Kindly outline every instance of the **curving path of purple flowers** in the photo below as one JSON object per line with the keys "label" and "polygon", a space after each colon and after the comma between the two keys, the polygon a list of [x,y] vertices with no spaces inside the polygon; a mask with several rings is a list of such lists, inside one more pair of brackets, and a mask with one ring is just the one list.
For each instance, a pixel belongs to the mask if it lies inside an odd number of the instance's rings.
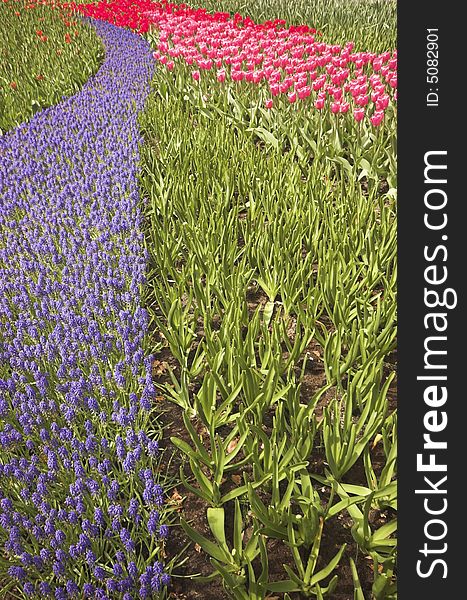
{"label": "curving path of purple flowers", "polygon": [[149,46],[141,37],[101,21],[94,24],[106,47],[106,62],[80,93],[36,115],[30,122],[0,138],[0,588],[11,582],[27,596],[66,598],[152,598],[169,581],[157,559],[157,548],[168,529],[158,521],[163,492],[154,476],[158,442],[151,438],[149,419],[153,389],[150,357],[144,357],[142,346],[149,319],[140,305],[140,289],[144,281],[146,263],[137,182],[139,132],[136,118],[149,92],[154,65]]}

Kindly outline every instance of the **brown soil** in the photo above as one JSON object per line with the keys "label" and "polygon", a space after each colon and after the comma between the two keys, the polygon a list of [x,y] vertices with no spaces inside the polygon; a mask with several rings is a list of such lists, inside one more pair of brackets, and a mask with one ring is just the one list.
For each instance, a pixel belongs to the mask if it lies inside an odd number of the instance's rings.
{"label": "brown soil", "polygon": [[[208,556],[188,539],[176,520],[169,536],[165,550],[168,560],[180,554],[180,564],[172,570],[172,582],[169,594],[169,600],[227,600],[231,598],[224,588],[220,577],[208,582],[197,582],[195,575],[208,576],[213,570]],[[318,561],[317,570],[325,566],[335,555],[343,543],[346,549],[338,567],[333,573],[338,575],[338,584],[332,595],[326,596],[329,600],[354,600],[354,588],[349,561],[350,556],[354,559],[365,597],[370,600],[373,580],[373,565],[369,557],[363,555],[354,541],[350,529],[353,522],[345,511],[325,523]],[[174,436],[182,439],[191,445],[182,417],[183,410],[160,395],[155,398],[161,411],[159,420],[164,432],[160,445],[169,455],[173,455],[168,475],[180,482],[179,471],[181,466],[187,480],[192,479],[189,465],[185,465],[184,455],[170,443],[170,437]],[[172,492],[171,502],[176,506],[176,513],[189,523],[202,535],[213,540],[206,518],[207,504],[196,495],[186,490],[181,483]],[[326,381],[322,359],[323,349],[315,340],[306,349],[308,359],[301,387],[301,399],[305,404]],[[289,548],[280,540],[268,539],[269,581],[280,581],[288,578],[283,566],[285,564],[294,570],[293,559]],[[154,382],[160,385],[169,382],[168,367],[178,374],[178,364],[166,347],[159,352],[153,367]],[[357,485],[367,485],[363,463],[361,458],[344,477],[344,481]],[[310,473],[323,475],[326,462],[323,448],[315,445],[309,468]],[[259,305],[264,305],[268,299],[260,290],[251,288],[247,296],[250,317]],[[322,419],[324,409],[336,395],[336,388],[330,388],[320,399],[314,413],[318,420]],[[378,476],[386,462],[381,442],[372,451],[372,465]],[[380,526],[395,516],[389,511],[383,512],[373,511],[370,515],[371,525]],[[229,502],[224,505],[226,517],[227,540],[231,539],[234,503]],[[396,379],[388,391],[388,408],[391,413],[396,407]],[[395,351],[386,360],[384,374],[385,378],[396,368],[397,360]],[[223,485],[222,492],[226,493],[236,485],[229,476]],[[264,421],[266,430],[272,426],[272,415],[266,414]],[[285,594],[276,593],[269,595],[268,600],[282,600]],[[290,595],[293,600],[307,600],[306,596],[297,593]],[[199,433],[203,432],[204,426],[195,420],[193,424]],[[323,486],[319,491],[323,501],[327,500],[327,491]],[[324,314],[321,319],[327,328],[331,328],[331,323]],[[255,573],[259,574],[261,565],[254,563]],[[267,505],[267,494],[262,494],[262,500]],[[202,334],[202,325],[198,323],[198,334]],[[195,383],[192,391],[196,392],[199,384]],[[291,339],[294,334],[292,323],[290,334]],[[297,374],[301,369],[301,362],[297,367]]]}
{"label": "brown soil", "polygon": [[[187,560],[180,567],[176,567],[172,573],[173,577],[169,600],[228,600],[230,597],[224,589],[220,577],[208,583],[200,583],[190,576],[198,574],[205,576],[212,574],[212,568],[208,557],[200,548],[189,542],[183,530],[176,524],[171,529],[166,548],[167,559],[181,553]],[[325,522],[317,569],[324,567],[333,557],[343,543],[347,544],[346,550],[336,571],[339,577],[338,585],[328,600],[353,600],[354,588],[348,558],[353,557],[356,563],[361,583],[366,597],[370,598],[373,578],[372,561],[360,553],[350,531],[352,521],[345,512]],[[172,502],[177,505],[177,512],[200,533],[209,539],[213,540],[206,518],[207,504],[198,497],[179,486],[172,493]],[[161,423],[164,428],[164,439],[160,446],[174,452],[170,475],[178,478],[179,466],[184,464],[183,459],[170,442],[170,436],[175,436],[190,442],[182,418],[183,410],[175,405],[171,405],[169,410],[161,414]],[[280,540],[269,540],[267,546],[269,561],[270,581],[277,581],[287,578],[283,563],[294,569],[293,560],[289,550]],[[355,484],[366,485],[363,464],[360,460],[347,474],[344,479]],[[316,474],[324,474],[325,457],[318,447],[311,458],[310,471]],[[377,474],[384,465],[384,455],[379,444],[373,451],[372,462]],[[233,519],[233,501],[224,505],[226,512],[226,532],[228,540],[231,532]],[[370,518],[375,526],[388,521],[393,516],[386,512],[374,511]],[[293,600],[306,600],[305,596],[299,593],[290,595]],[[270,600],[284,598],[283,594],[276,593],[270,595]],[[322,500],[327,500],[325,488],[321,488]],[[190,478],[189,468],[184,468],[185,477]],[[224,492],[231,488],[231,481],[227,481]]]}

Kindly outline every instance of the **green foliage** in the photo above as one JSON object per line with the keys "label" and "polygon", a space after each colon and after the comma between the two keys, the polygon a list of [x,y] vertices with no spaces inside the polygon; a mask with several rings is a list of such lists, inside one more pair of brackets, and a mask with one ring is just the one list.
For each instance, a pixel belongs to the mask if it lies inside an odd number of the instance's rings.
{"label": "green foliage", "polygon": [[[239,502],[236,498],[233,528],[233,538],[231,548],[227,543],[225,529],[225,516],[223,508],[207,508],[207,520],[215,541],[214,543],[201,535],[187,523],[183,519],[181,524],[185,532],[210,558],[212,564],[215,568],[215,576],[219,573],[223,579],[224,585],[235,600],[264,600],[266,596],[268,576],[268,559],[264,536],[260,535],[254,526],[250,539],[246,540],[246,529]],[[252,564],[254,559],[259,556],[261,560],[261,573],[257,576]],[[199,581],[210,581],[212,576],[198,577]]]}
{"label": "green foliage", "polygon": [[203,0],[191,4],[212,11],[238,13],[249,16],[257,22],[279,18],[285,19],[289,25],[299,25],[306,24],[323,32],[323,41],[342,44],[350,40],[355,42],[357,50],[380,52],[396,47],[397,34],[396,27],[397,3],[393,0],[278,0]]}
{"label": "green foliage", "polygon": [[67,9],[18,0],[7,0],[0,3],[0,134],[30,119],[37,111],[57,103],[65,96],[69,96],[77,92],[92,74],[96,72],[103,56],[103,47],[93,28]]}
{"label": "green foliage", "polygon": [[[184,485],[208,505],[208,521],[216,543],[201,537],[195,528],[183,523],[186,533],[211,557],[214,577],[220,577],[232,599],[263,598],[267,594],[299,592],[309,598],[331,597],[337,583],[339,563],[350,559],[343,544],[325,565],[320,550],[330,521],[344,516],[352,521],[353,542],[374,561],[374,598],[394,597],[395,520],[379,528],[373,527],[370,510],[397,510],[396,455],[396,415],[389,410],[388,395],[394,376],[389,358],[396,345],[396,115],[391,109],[379,130],[355,121],[351,115],[314,111],[305,102],[290,105],[285,101],[272,111],[265,110],[261,86],[191,79],[191,67],[178,65],[176,71],[157,70],[141,126],[143,134],[141,186],[145,204],[147,249],[150,257],[146,302],[157,333],[175,360],[169,370],[169,380],[158,383],[162,394],[182,407],[189,441],[171,439],[186,461],[180,472]],[[271,538],[286,547],[290,558],[281,581],[268,581],[267,565],[260,575],[243,549],[225,541],[224,514],[234,506],[238,540],[247,529],[256,553],[266,554]],[[237,11],[260,19],[281,14],[296,22],[306,21],[297,4],[275,2],[270,10],[262,3],[205,3],[205,7]],[[344,3],[332,2],[338,8],[328,32],[347,42],[356,25]],[[379,14],[375,31],[385,31],[383,20],[394,8],[390,1],[378,7],[370,2],[362,14]],[[378,50],[392,46],[392,35],[367,37],[363,28],[358,42]],[[367,486],[344,483],[355,464],[363,466]],[[332,15],[321,1],[300,5],[309,16],[314,8],[323,20]],[[363,595],[355,564],[350,563],[357,600]],[[384,467],[375,467],[373,450],[381,443]],[[318,453],[326,459],[322,472],[314,472]]]}

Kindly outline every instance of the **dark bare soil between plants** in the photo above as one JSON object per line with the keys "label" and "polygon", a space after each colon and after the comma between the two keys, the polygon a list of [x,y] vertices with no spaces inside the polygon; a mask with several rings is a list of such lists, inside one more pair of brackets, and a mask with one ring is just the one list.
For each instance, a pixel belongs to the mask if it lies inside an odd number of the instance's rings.
{"label": "dark bare soil between plants", "polygon": [[[170,531],[165,550],[167,561],[180,554],[181,566],[175,567],[172,573],[172,582],[168,596],[170,600],[228,600],[232,597],[225,591],[220,576],[209,583],[196,581],[197,574],[205,577],[214,572],[209,558],[200,547],[190,541],[178,523],[180,516],[205,537],[214,541],[206,517],[207,503],[194,494],[184,489],[181,483],[169,493],[168,502],[175,510],[176,517]],[[360,551],[351,534],[352,521],[345,511],[325,522],[318,563],[317,570],[325,566],[335,555],[343,543],[347,545],[339,565],[333,574],[338,574],[338,582],[334,592],[326,597],[330,600],[354,600],[354,587],[349,560],[350,556],[355,562],[365,598],[370,599],[374,575],[372,560]],[[168,477],[179,480],[179,470],[182,466],[186,479],[192,480],[189,466],[185,466],[183,455],[170,441],[170,436],[178,437],[190,444],[190,439],[183,422],[183,409],[160,395],[156,399],[161,412],[159,420],[164,432],[160,445],[171,458]],[[294,569],[293,557],[288,547],[279,540],[269,539],[267,543],[270,581],[279,581],[288,578],[283,566],[284,564]],[[310,363],[302,384],[302,396],[309,397],[326,382],[324,372],[318,360]],[[156,383],[167,381],[166,369],[169,365],[176,371],[176,362],[165,348],[159,354],[154,364],[153,374]],[[315,445],[308,469],[312,473],[323,476],[326,463],[324,448]],[[344,482],[367,486],[363,461],[359,460],[344,477]],[[396,516],[391,510],[383,511],[373,510],[370,515],[370,524],[377,528]],[[380,443],[372,449],[372,463],[378,477],[385,463],[385,456]],[[232,537],[234,502],[230,501],[224,505],[226,517],[226,540]],[[222,490],[225,494],[243,479],[243,473],[232,474],[223,484]],[[396,383],[394,379],[388,393],[388,413],[396,409]],[[323,410],[333,395],[330,389],[320,400],[315,413],[318,419],[322,418]],[[394,352],[388,359],[386,375],[396,367],[396,356]],[[272,592],[266,600],[282,600],[285,594]],[[318,358],[320,354],[319,346],[312,344],[308,350]],[[293,600],[307,600],[307,596],[300,593],[289,594]],[[324,502],[328,499],[326,488],[318,488]],[[199,434],[203,429],[203,424],[194,422]],[[265,418],[266,428],[270,428],[271,419]],[[255,571],[259,573],[261,566],[257,561]],[[262,500],[267,506],[267,495],[263,495]]]}

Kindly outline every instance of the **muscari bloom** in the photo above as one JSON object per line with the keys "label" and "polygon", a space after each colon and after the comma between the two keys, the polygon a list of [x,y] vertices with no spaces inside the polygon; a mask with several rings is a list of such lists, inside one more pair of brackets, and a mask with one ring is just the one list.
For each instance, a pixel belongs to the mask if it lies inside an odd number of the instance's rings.
{"label": "muscari bloom", "polygon": [[[106,54],[101,68],[77,94],[35,115],[31,121],[0,137],[0,365],[6,366],[0,379],[0,452],[3,456],[0,471],[0,546],[11,565],[8,576],[19,581],[26,596],[35,594],[60,600],[74,597],[105,598],[124,593],[138,595],[140,573],[135,563],[127,563],[127,555],[135,550],[136,535],[127,523],[114,534],[108,527],[114,521],[128,516],[118,503],[129,497],[131,480],[148,502],[142,506],[130,505],[128,515],[147,519],[153,503],[162,503],[162,491],[152,477],[142,482],[137,474],[142,456],[155,457],[158,445],[136,428],[139,412],[149,410],[155,390],[150,375],[151,361],[144,357],[142,343],[148,324],[147,313],[140,307],[140,289],[145,280],[146,259],[137,180],[140,137],[136,118],[149,92],[154,63],[146,40],[108,23],[95,22],[94,26],[104,43]],[[103,569],[91,554],[94,539],[105,545],[109,534],[113,553],[121,567]],[[72,579],[74,566],[84,564],[91,580],[79,585]],[[103,510],[107,496],[114,505],[113,515]],[[10,496],[14,483],[21,491]],[[141,395],[133,387],[142,381]],[[125,469],[125,481],[115,477]],[[123,446],[114,447],[117,434]]]}

